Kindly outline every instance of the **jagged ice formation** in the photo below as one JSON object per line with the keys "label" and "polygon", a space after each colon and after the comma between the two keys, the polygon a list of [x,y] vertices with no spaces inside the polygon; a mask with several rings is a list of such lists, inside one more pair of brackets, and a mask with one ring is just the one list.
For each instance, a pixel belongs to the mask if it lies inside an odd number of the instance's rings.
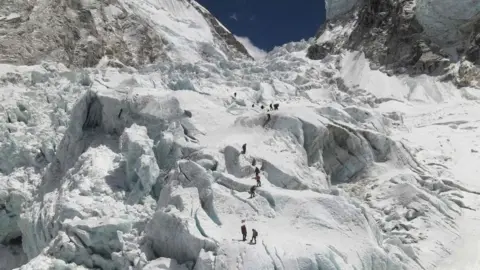
{"label": "jagged ice formation", "polygon": [[[176,269],[436,269],[458,235],[458,220],[471,206],[465,198],[476,191],[458,181],[456,171],[430,159],[430,152],[406,139],[422,132],[421,127],[431,122],[430,117],[444,114],[430,111],[449,101],[466,108],[473,107],[478,96],[472,87],[458,91],[453,84],[428,75],[416,77],[389,76],[369,67],[378,63],[368,53],[346,52],[341,49],[354,41],[355,32],[337,25],[314,40],[289,43],[276,48],[260,61],[251,61],[245,48],[205,9],[193,1],[162,0],[158,1],[68,1],[8,2],[0,7],[3,35],[0,39],[16,41],[1,50],[0,81],[0,182],[0,255],[5,259],[0,264],[4,269]],[[364,5],[356,2],[327,1],[328,18],[332,20]],[[252,227],[259,232],[257,245],[241,242],[240,225],[245,219],[250,237]],[[323,57],[312,57],[312,43],[328,39],[331,47]],[[247,192],[255,184],[253,158],[260,170],[262,185],[253,199]],[[455,129],[465,123],[476,124],[454,120],[434,124]],[[279,110],[267,112],[261,105],[268,108],[271,103],[280,103]],[[371,39],[363,38],[358,46],[370,46]],[[248,145],[245,155],[240,152],[244,142]],[[423,134],[418,140],[435,141]],[[69,42],[78,38],[74,48]],[[63,16],[53,16],[61,9]]]}

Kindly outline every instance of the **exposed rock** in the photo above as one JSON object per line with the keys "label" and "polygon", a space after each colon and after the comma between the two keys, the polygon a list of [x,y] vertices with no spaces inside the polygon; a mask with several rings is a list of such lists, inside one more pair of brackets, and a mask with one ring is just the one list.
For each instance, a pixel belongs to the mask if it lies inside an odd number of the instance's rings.
{"label": "exposed rock", "polygon": [[[402,74],[406,73],[412,76],[424,74],[435,76],[449,74],[456,71],[451,64],[462,60],[463,53],[466,60],[478,65],[480,60],[479,33],[478,18],[474,16],[474,12],[469,10],[468,15],[460,12],[466,8],[471,2],[455,4],[455,10],[461,18],[453,19],[442,10],[444,3],[432,4],[427,0],[385,1],[375,0],[359,1],[346,1],[345,6],[350,8],[340,9],[333,4],[327,5],[327,9],[336,8],[317,34],[317,40],[308,50],[307,57],[317,60],[323,58],[329,53],[337,53],[342,49],[358,50],[364,52],[366,57],[371,60],[372,70],[382,66],[380,70],[388,74]],[[442,80],[452,80],[459,86],[465,86],[478,83],[476,79],[466,78],[460,74],[454,74],[454,76],[445,76]],[[452,42],[463,43],[464,45],[457,46],[458,55],[448,51]],[[426,14],[442,12],[437,19],[434,15],[425,15]],[[434,33],[439,33],[449,40],[444,40]],[[440,20],[448,20],[448,23],[441,23]],[[461,31],[457,30],[461,23]],[[435,10],[431,10],[435,5]]]}
{"label": "exposed rock", "polygon": [[329,54],[333,52],[333,44],[330,42],[326,42],[319,44],[315,44],[309,47],[307,53],[307,57],[308,57],[313,60],[320,60],[327,56]]}
{"label": "exposed rock", "polygon": [[477,45],[473,45],[469,48],[468,48],[465,54],[467,60],[475,64],[480,64],[480,47]]}
{"label": "exposed rock", "polygon": [[[161,27],[147,16],[139,15],[144,8],[140,3],[115,1],[104,1],[88,2],[76,0],[42,1],[33,2],[25,0],[8,1],[0,6],[0,14],[9,11],[14,11],[4,18],[4,23],[0,24],[0,62],[19,64],[37,64],[44,60],[53,60],[74,67],[92,67],[98,64],[102,58],[111,59],[106,61],[115,65],[125,65],[137,67],[147,64],[171,60],[170,51],[178,44],[173,44],[157,29]],[[176,4],[182,9],[198,10],[199,14],[209,23],[219,50],[229,57],[250,57],[244,47],[207,11],[196,3],[193,7],[185,0],[179,0]],[[206,55],[210,54],[217,49],[213,47]]]}
{"label": "exposed rock", "polygon": [[214,34],[219,41],[224,41],[230,50],[238,52],[246,56],[251,59],[253,58],[248,52],[244,45],[237,40],[232,33],[225,28],[213,15],[204,8],[195,3],[194,5],[197,10],[201,13],[210,24],[214,33]]}

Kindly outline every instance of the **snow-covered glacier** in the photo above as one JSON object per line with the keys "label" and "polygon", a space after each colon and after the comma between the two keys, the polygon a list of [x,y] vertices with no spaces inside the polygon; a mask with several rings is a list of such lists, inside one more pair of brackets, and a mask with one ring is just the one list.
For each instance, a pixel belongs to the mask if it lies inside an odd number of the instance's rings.
{"label": "snow-covered glacier", "polygon": [[[245,48],[205,9],[193,1],[163,0],[159,1],[66,1],[66,20],[76,20],[88,10],[93,19],[84,24],[57,32],[62,35],[79,31],[82,42],[95,43],[85,29],[100,31],[95,38],[103,40],[95,51],[96,58],[86,58],[92,51],[80,49],[87,54],[70,54],[63,46],[54,51],[43,51],[31,43],[16,44],[15,54],[3,54],[0,66],[0,226],[0,269],[196,269],[426,269],[475,267],[475,240],[480,238],[474,231],[476,216],[472,210],[480,205],[473,176],[478,173],[472,163],[479,160],[475,131],[478,127],[478,88],[458,88],[450,82],[431,76],[392,76],[371,67],[372,63],[362,52],[339,49],[316,61],[307,57],[315,40],[294,42],[276,48],[260,61],[251,61]],[[40,9],[52,11],[49,3],[40,1],[36,4],[11,1],[0,9],[11,19],[1,19],[18,25],[5,32],[22,40],[30,40],[32,35],[17,35],[18,27],[39,27],[45,31],[46,22],[34,16]],[[157,50],[166,58],[145,58],[152,35],[170,44]],[[240,225],[245,222],[249,241],[255,228],[259,234],[256,245],[242,240]],[[260,169],[261,186],[257,188],[255,197],[250,198],[249,190],[255,183],[255,168]],[[319,38],[334,41],[343,30],[335,28],[324,32]],[[136,21],[153,27],[147,33],[132,31]],[[127,50],[114,41],[120,35],[129,36]],[[108,38],[100,29],[109,24],[117,34]],[[28,22],[23,19],[21,9],[32,14]],[[470,253],[455,252],[457,247],[469,247]],[[118,50],[114,55],[105,52],[108,46]],[[347,12],[350,8],[341,4],[337,8]],[[272,104],[279,104],[279,110],[269,110]]]}

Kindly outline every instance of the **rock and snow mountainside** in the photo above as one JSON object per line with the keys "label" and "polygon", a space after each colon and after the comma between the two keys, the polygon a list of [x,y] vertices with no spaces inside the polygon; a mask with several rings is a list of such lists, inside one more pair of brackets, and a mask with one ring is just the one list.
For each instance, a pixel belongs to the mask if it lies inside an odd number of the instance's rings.
{"label": "rock and snow mountainside", "polygon": [[141,1],[129,0],[96,1],[82,0],[34,1],[25,0],[3,1],[0,10],[0,61],[4,63],[25,64],[37,64],[44,59],[63,63],[69,67],[94,67],[103,58],[112,60],[109,64],[115,66],[121,65],[138,66],[146,64],[197,59],[202,60],[239,57],[250,57],[243,45],[204,8],[193,1],[181,0],[176,1],[170,0]]}
{"label": "rock and snow mountainside", "polygon": [[320,59],[331,53],[336,53],[345,48],[364,52],[365,56],[370,60],[370,68],[391,74],[407,74],[415,76],[421,74],[440,76],[441,80],[452,81],[458,86],[480,86],[480,2],[475,0],[355,0],[326,0],[327,21],[317,34],[317,41],[309,50],[309,58],[314,59]]}
{"label": "rock and snow mountainside", "polygon": [[[172,0],[142,1],[90,1],[24,2],[6,2],[1,20],[13,24],[4,26],[1,46],[9,38],[25,41],[45,42],[43,48],[34,42],[15,43],[2,50],[0,69],[0,215],[0,269],[192,269],[196,270],[245,269],[414,269],[475,269],[479,235],[475,230],[477,217],[472,210],[480,205],[473,179],[479,172],[470,162],[479,162],[476,130],[479,126],[478,94],[475,88],[458,89],[452,84],[424,74],[415,78],[390,76],[370,68],[371,62],[360,53],[338,49],[319,60],[308,59],[310,42],[302,41],[275,48],[262,62],[249,60],[231,36],[206,10],[193,1]],[[245,219],[249,238],[254,227],[259,233],[256,245],[241,241],[240,224]],[[247,191],[255,184],[253,160],[261,171],[262,185],[253,199]],[[147,57],[153,51],[151,40],[168,40],[158,52],[166,57],[161,61]],[[80,41],[74,50],[62,43],[76,33]],[[260,105],[268,106],[278,102],[281,109],[267,113]],[[65,6],[65,17],[53,17],[57,9]],[[455,252],[456,247],[468,247],[469,253]],[[248,148],[244,155],[239,152],[245,142]],[[135,30],[148,24],[147,33]],[[54,34],[48,29],[63,24]],[[337,6],[347,12],[349,4]],[[116,51],[112,55],[107,50],[112,46]],[[102,30],[107,24],[113,31]]]}

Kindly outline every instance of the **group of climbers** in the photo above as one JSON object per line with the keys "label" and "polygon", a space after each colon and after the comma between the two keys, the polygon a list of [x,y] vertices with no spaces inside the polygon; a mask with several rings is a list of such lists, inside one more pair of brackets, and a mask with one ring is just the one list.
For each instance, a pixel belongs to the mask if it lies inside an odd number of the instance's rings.
{"label": "group of climbers", "polygon": [[[269,109],[267,109],[267,112],[275,110],[278,110],[279,106],[279,103],[270,103],[269,105]],[[240,101],[237,98],[237,94],[235,91],[232,98],[233,101]],[[260,105],[260,107],[262,110],[266,108],[265,107],[264,105]],[[251,107],[254,108],[255,106],[255,105],[253,102]],[[243,102],[240,103],[244,103],[244,100]]]}
{"label": "group of climbers", "polygon": [[[266,111],[267,113],[267,119],[263,125],[264,126],[270,121],[271,117],[270,112],[279,109],[279,103],[270,103]],[[242,99],[237,99],[237,93],[235,92],[232,97],[232,102],[230,103],[234,103],[241,106],[246,106],[246,104],[244,100]],[[260,105],[261,110],[264,110],[266,107],[264,105]],[[251,107],[253,108],[255,107],[255,103],[252,103]]]}
{"label": "group of climbers", "polygon": [[251,187],[250,190],[250,198],[253,198],[255,196],[255,192],[256,188],[261,186],[261,182],[259,172],[260,174],[260,171],[257,166],[255,169],[255,172],[256,176],[252,179],[256,179],[256,182],[257,184]]}
{"label": "group of climbers", "polygon": [[[269,108],[268,110],[267,108],[267,112],[273,111],[274,110],[278,110],[279,106],[279,104],[278,103],[272,104],[274,103],[270,103]],[[266,108],[264,107],[266,106],[262,105],[260,107],[262,110]],[[255,107],[255,104],[252,104],[252,108]]]}
{"label": "group of climbers", "polygon": [[[252,161],[252,166],[255,166],[255,176],[256,177],[252,178],[256,180],[256,185],[252,186],[250,189],[250,198],[252,198],[255,196],[255,192],[256,188],[261,186],[260,169],[254,165],[256,165],[256,161],[255,157]],[[242,145],[242,149],[241,154],[246,154],[246,148],[247,144],[246,143]]]}
{"label": "group of climbers", "polygon": [[[252,178],[256,180],[256,185],[251,186],[249,193],[250,193],[250,198],[256,197],[255,196],[255,192],[257,188],[257,187],[261,187],[261,183],[260,170],[256,165],[256,160],[254,157],[252,161],[252,166],[256,167],[255,168],[255,176],[256,177]],[[241,239],[246,242],[247,236],[247,230],[244,219],[242,221],[241,230],[243,238]],[[258,232],[254,229],[252,229],[252,238],[250,242],[250,243],[255,244],[256,244],[256,239],[258,235]],[[268,112],[275,110],[278,110],[280,104],[276,103],[274,105],[272,102],[269,106],[269,110],[268,108],[267,111]],[[246,149],[247,145],[246,143],[242,145],[242,147],[241,154],[245,155],[246,153]],[[270,113],[267,113],[267,122],[270,121],[271,117]],[[265,109],[264,105],[259,106],[262,110]],[[236,97],[236,93],[234,93],[234,100]],[[255,107],[255,104],[252,104],[252,107]]]}
{"label": "group of climbers", "polygon": [[[242,222],[241,229],[242,234],[243,238],[243,241],[246,241],[247,237],[247,230],[244,219]],[[258,235],[258,232],[254,229],[252,229],[252,238],[249,243],[256,244],[256,239]]]}

